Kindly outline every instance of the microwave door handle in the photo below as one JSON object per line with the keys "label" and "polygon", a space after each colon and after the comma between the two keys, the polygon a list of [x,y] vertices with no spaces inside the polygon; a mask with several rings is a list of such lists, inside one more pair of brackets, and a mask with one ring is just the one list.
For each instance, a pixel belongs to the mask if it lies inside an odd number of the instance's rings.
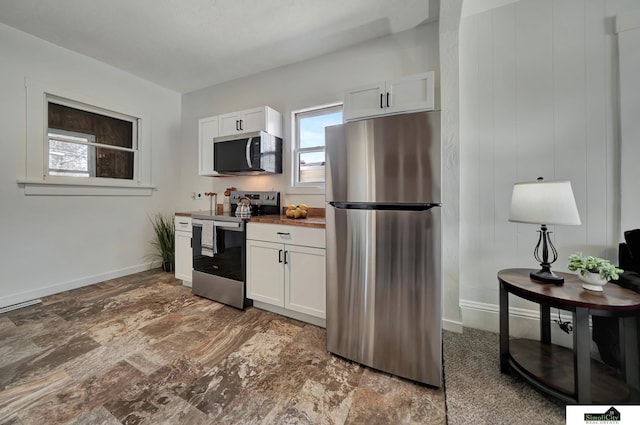
{"label": "microwave door handle", "polygon": [[252,169],[253,167],[251,160],[251,149],[252,137],[248,138],[246,146],[246,160],[249,168]]}

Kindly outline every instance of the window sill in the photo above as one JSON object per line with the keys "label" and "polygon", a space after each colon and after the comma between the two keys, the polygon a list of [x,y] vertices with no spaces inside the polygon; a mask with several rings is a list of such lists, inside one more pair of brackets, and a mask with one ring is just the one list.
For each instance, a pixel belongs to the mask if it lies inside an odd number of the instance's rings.
{"label": "window sill", "polygon": [[18,185],[24,189],[25,195],[51,195],[55,196],[59,195],[66,196],[151,196],[153,191],[156,190],[155,186],[147,186],[143,185],[135,186],[129,186],[110,184],[80,183],[54,182],[34,180],[18,180]]}
{"label": "window sill", "polygon": [[324,185],[321,186],[290,186],[288,189],[287,194],[304,195],[325,195],[325,189]]}

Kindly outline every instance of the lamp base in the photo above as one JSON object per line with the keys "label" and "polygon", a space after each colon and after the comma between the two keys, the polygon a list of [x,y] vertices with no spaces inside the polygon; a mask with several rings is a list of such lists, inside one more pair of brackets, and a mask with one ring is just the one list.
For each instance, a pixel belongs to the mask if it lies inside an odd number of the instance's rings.
{"label": "lamp base", "polygon": [[530,272],[530,278],[533,280],[546,283],[552,283],[558,285],[562,285],[564,282],[564,278],[554,273],[550,270],[543,267],[541,270],[534,272]]}

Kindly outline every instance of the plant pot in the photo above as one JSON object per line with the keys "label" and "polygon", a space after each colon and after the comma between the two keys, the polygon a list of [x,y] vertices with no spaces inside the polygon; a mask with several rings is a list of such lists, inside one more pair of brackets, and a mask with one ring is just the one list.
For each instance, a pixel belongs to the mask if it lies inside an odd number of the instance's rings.
{"label": "plant pot", "polygon": [[168,272],[173,272],[174,268],[174,264],[170,262],[164,262],[163,261],[162,266],[163,271]]}
{"label": "plant pot", "polygon": [[607,279],[601,278],[599,273],[588,272],[587,274],[579,274],[579,278],[583,283],[583,288],[593,291],[599,292],[603,291],[603,287],[608,281]]}

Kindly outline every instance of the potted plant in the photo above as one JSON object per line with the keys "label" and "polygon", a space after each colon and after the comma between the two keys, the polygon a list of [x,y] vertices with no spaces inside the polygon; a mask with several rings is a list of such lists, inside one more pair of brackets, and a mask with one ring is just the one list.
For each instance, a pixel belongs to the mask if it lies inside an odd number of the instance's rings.
{"label": "potted plant", "polygon": [[164,215],[160,212],[155,215],[149,217],[154,230],[155,236],[151,243],[156,249],[155,255],[162,259],[162,266],[163,270],[168,272],[173,271],[175,262],[175,226],[173,217],[169,215]]}
{"label": "potted plant", "polygon": [[569,262],[568,269],[571,271],[579,271],[579,277],[583,282],[583,288],[596,291],[603,291],[602,286],[612,280],[617,280],[623,271],[610,263],[609,260],[591,256],[585,256],[580,253],[575,253],[569,256]]}

